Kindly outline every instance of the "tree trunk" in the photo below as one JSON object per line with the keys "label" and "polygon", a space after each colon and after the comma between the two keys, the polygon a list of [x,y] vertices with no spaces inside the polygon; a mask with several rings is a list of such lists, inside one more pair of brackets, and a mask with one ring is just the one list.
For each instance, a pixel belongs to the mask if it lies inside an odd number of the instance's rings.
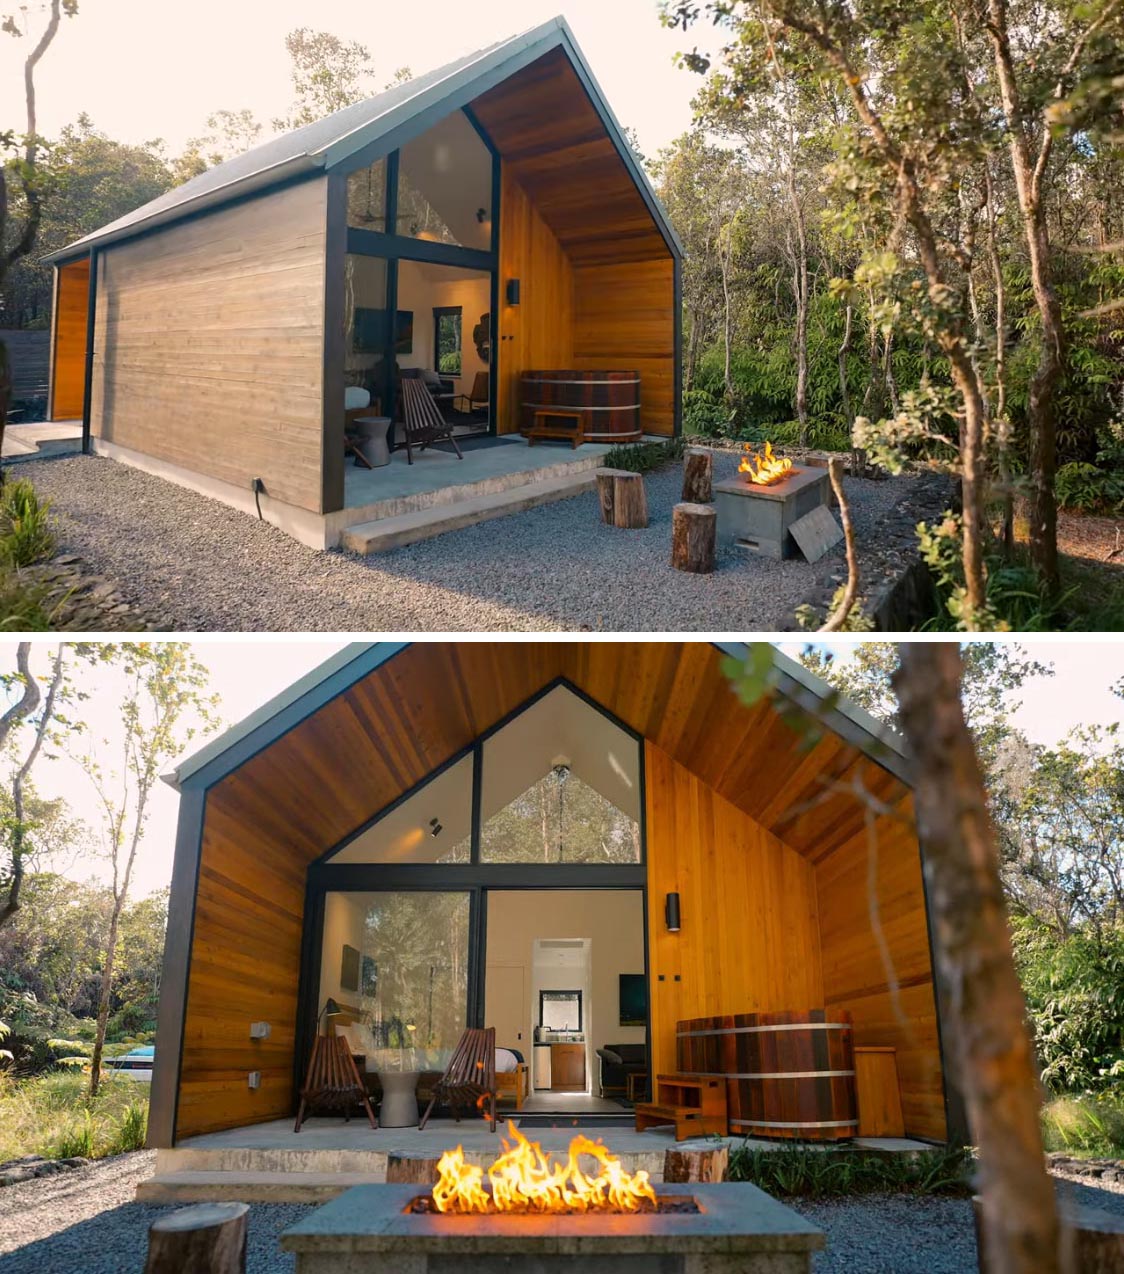
{"label": "tree trunk", "polygon": [[714,570],[716,538],[716,511],[713,505],[694,503],[681,503],[674,506],[673,515],[671,565],[676,569],[691,573],[710,573]]}
{"label": "tree trunk", "polygon": [[404,1183],[430,1186],[438,1179],[437,1167],[440,1156],[427,1156],[419,1153],[393,1152],[388,1155],[386,1174],[386,1183]]}
{"label": "tree trunk", "polygon": [[713,497],[712,486],[713,460],[712,455],[709,451],[701,448],[688,448],[685,453],[683,481],[681,498],[684,503],[707,504],[711,502]]}
{"label": "tree trunk", "polygon": [[246,1262],[248,1207],[245,1203],[205,1203],[180,1209],[158,1219],[150,1225],[148,1251],[144,1274],[244,1274]]}
{"label": "tree trunk", "polygon": [[88,1092],[91,1099],[97,1096],[100,1084],[100,1072],[110,1006],[116,950],[119,934],[119,924],[124,898],[116,897],[114,903],[105,951],[105,960],[100,983],[95,1039],[91,1059],[91,1072]]}
{"label": "tree trunk", "polygon": [[1014,545],[1014,501],[1009,456],[1010,424],[1007,418],[1006,404],[1006,290],[997,236],[994,184],[989,159],[985,163],[985,185],[989,259],[993,280],[996,310],[995,331],[995,408],[993,416],[997,448],[998,474],[1002,500],[1002,544],[1004,557],[1010,561]]}
{"label": "tree trunk", "polygon": [[900,705],[903,730],[915,761],[915,805],[939,975],[953,1011],[944,1022],[966,1104],[973,1141],[979,1150],[981,1187],[988,1245],[986,1257],[992,1274],[1059,1274],[1059,1235],[1053,1184],[1046,1170],[1039,1124],[1040,1092],[1034,1056],[1026,1025],[1024,1000],[1013,962],[997,854],[979,764],[961,706],[961,657],[957,642],[899,643],[900,666],[893,679]]}
{"label": "tree trunk", "polygon": [[844,333],[837,353],[838,361],[841,402],[848,432],[852,429],[854,418],[848,383],[848,358],[852,348],[853,306],[848,299],[845,308],[845,318]]}
{"label": "tree trunk", "polygon": [[983,448],[984,408],[978,377],[963,343],[958,341],[945,346],[950,360],[953,380],[961,397],[963,412],[961,435],[961,475],[963,534],[962,555],[966,596],[965,625],[970,630],[978,630],[986,608],[986,584],[983,543],[985,527],[983,490],[984,484]]}
{"label": "tree trunk", "polygon": [[807,405],[808,353],[807,330],[809,295],[806,228],[803,207],[799,198],[795,180],[795,156],[794,147],[790,157],[788,184],[790,201],[793,211],[796,245],[794,269],[794,289],[796,305],[795,342],[797,369],[795,408],[800,428],[800,445],[807,447],[809,426]]}
{"label": "tree trunk", "polygon": [[670,1148],[665,1153],[663,1179],[664,1183],[720,1183],[726,1179],[728,1167],[729,1149],[727,1145],[722,1144],[704,1149],[688,1149]]}

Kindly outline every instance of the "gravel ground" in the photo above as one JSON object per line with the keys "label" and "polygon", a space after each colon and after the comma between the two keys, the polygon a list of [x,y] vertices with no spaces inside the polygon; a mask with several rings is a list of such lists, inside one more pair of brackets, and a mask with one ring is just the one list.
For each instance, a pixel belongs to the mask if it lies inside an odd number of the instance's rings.
{"label": "gravel ground", "polygon": [[[594,492],[369,558],[310,551],[273,527],[170,483],[105,458],[73,456],[25,463],[20,469],[55,506],[62,550],[79,555],[92,570],[116,583],[126,598],[171,630],[206,631],[768,631],[792,629],[795,609],[845,571],[841,545],[815,565],[726,554],[710,577],[675,572],[669,565],[671,509],[680,496],[681,472],[678,465],[646,477],[651,526],[642,532],[621,531],[601,526]],[[847,480],[859,542],[875,534],[911,479]],[[734,473],[738,456],[715,456],[715,479]]]}
{"label": "gravel ground", "polygon": [[[153,1172],[155,1153],[138,1152],[98,1162],[87,1167],[0,1190],[0,1274],[127,1274],[143,1267],[148,1225],[167,1208],[132,1202],[136,1184]],[[815,1258],[815,1274],[970,1274],[977,1269],[971,1202],[963,1199],[868,1196],[851,1200],[796,1204],[796,1210],[826,1230],[829,1248]],[[291,1274],[293,1259],[279,1250],[279,1233],[308,1213],[308,1205],[254,1205],[250,1207],[247,1274]],[[1078,1201],[1124,1215],[1124,1192],[1065,1182],[1059,1184],[1060,1195],[1071,1190]]]}

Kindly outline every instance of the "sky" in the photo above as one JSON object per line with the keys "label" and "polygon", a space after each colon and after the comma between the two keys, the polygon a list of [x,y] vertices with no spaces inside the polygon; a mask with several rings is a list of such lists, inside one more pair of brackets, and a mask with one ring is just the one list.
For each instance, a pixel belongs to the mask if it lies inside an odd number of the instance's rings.
{"label": "sky", "polygon": [[[1124,701],[1110,694],[1110,687],[1124,676],[1124,643],[1022,639],[1038,660],[1055,666],[1055,677],[1028,682],[1015,721],[1036,744],[1051,745],[1078,724],[1108,724],[1124,717]],[[220,696],[220,716],[227,727],[239,721],[346,644],[338,639],[253,638],[196,640],[192,644],[197,657],[209,670],[212,689]],[[139,897],[170,883],[179,797],[171,787],[161,782],[153,798],[150,821],[138,857],[133,896]],[[36,784],[43,796],[64,796],[77,816],[93,824],[97,815],[90,784],[77,764],[64,756],[42,762],[36,771]],[[118,711],[121,683],[102,671],[89,700],[80,707],[104,763],[112,764],[120,728]],[[59,863],[56,868],[77,879],[102,874],[105,866],[94,859]],[[54,647],[49,640],[37,640],[34,666],[45,671]],[[0,672],[15,667],[15,642],[0,642]],[[785,653],[798,656],[801,644],[782,643]],[[846,657],[846,645],[839,643],[836,657]],[[195,752],[203,740],[195,739],[186,751]]]}
{"label": "sky", "polygon": [[[690,99],[700,84],[699,76],[671,65],[675,52],[714,40],[708,28],[685,34],[661,27],[656,0],[410,0],[320,0],[313,6],[305,0],[80,0],[78,16],[65,21],[38,69],[39,133],[51,137],[84,110],[112,139],[136,143],[163,137],[171,153],[179,153],[187,139],[204,133],[206,117],[215,110],[248,108],[264,123],[286,110],[291,98],[288,58],[283,43],[286,33],[303,25],[364,43],[371,52],[378,87],[389,81],[396,69],[407,64],[417,75],[561,14],[566,18],[621,124],[636,127],[643,152],[650,156],[690,125]],[[22,65],[30,40],[0,40],[0,127],[23,131]],[[12,0],[11,9],[29,6],[31,30],[41,29],[40,0]]]}

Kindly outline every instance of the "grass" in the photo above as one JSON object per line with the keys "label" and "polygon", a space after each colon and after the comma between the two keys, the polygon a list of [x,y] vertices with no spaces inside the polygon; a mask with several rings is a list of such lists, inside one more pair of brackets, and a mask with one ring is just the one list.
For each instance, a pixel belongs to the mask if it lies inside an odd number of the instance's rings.
{"label": "grass", "polygon": [[1047,1151],[1061,1151],[1076,1157],[1107,1158],[1124,1158],[1124,1092],[1106,1094],[1085,1094],[1060,1096],[1049,1101],[1042,1111],[1043,1136]]}
{"label": "grass", "polygon": [[633,472],[644,473],[654,470],[682,457],[687,443],[681,438],[672,438],[665,441],[655,442],[645,442],[614,447],[605,453],[602,461],[603,467],[616,468]]}
{"label": "grass", "polygon": [[34,1153],[49,1158],[85,1157],[96,1158],[142,1148],[146,1134],[148,1105],[147,1085],[115,1075],[103,1080],[98,1096],[91,1104],[86,1097],[87,1076],[79,1072],[53,1072],[20,1081],[0,1071],[0,1163]]}
{"label": "grass", "polygon": [[870,1193],[940,1194],[965,1196],[971,1193],[970,1179],[971,1157],[966,1149],[948,1147],[909,1155],[887,1156],[869,1154],[854,1150],[833,1150],[797,1145],[768,1150],[754,1149],[744,1145],[732,1151],[729,1166],[729,1180],[751,1182],[775,1197],[827,1198]]}

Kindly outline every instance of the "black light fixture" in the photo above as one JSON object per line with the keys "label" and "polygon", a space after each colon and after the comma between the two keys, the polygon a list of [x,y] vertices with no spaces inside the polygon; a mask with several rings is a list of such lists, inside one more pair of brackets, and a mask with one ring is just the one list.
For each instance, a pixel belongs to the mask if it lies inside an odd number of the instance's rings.
{"label": "black light fixture", "polygon": [[479,224],[483,224],[487,219],[487,210],[481,206],[476,212],[476,218]]}
{"label": "black light fixture", "polygon": [[678,892],[671,892],[666,895],[665,904],[665,922],[668,932],[679,932],[681,928],[680,901],[680,896]]}
{"label": "black light fixture", "polygon": [[329,997],[326,1001],[324,1007],[318,1016],[317,1023],[317,1032],[319,1032],[320,1023],[322,1019],[330,1018],[345,1015],[344,1011],[333,998]]}
{"label": "black light fixture", "polygon": [[521,283],[519,278],[512,278],[507,281],[506,290],[506,295],[507,303],[512,306],[518,306],[520,302]]}
{"label": "black light fixture", "polygon": [[433,837],[437,837],[443,829],[443,826],[436,817],[431,819],[429,823],[430,831],[430,835]]}

